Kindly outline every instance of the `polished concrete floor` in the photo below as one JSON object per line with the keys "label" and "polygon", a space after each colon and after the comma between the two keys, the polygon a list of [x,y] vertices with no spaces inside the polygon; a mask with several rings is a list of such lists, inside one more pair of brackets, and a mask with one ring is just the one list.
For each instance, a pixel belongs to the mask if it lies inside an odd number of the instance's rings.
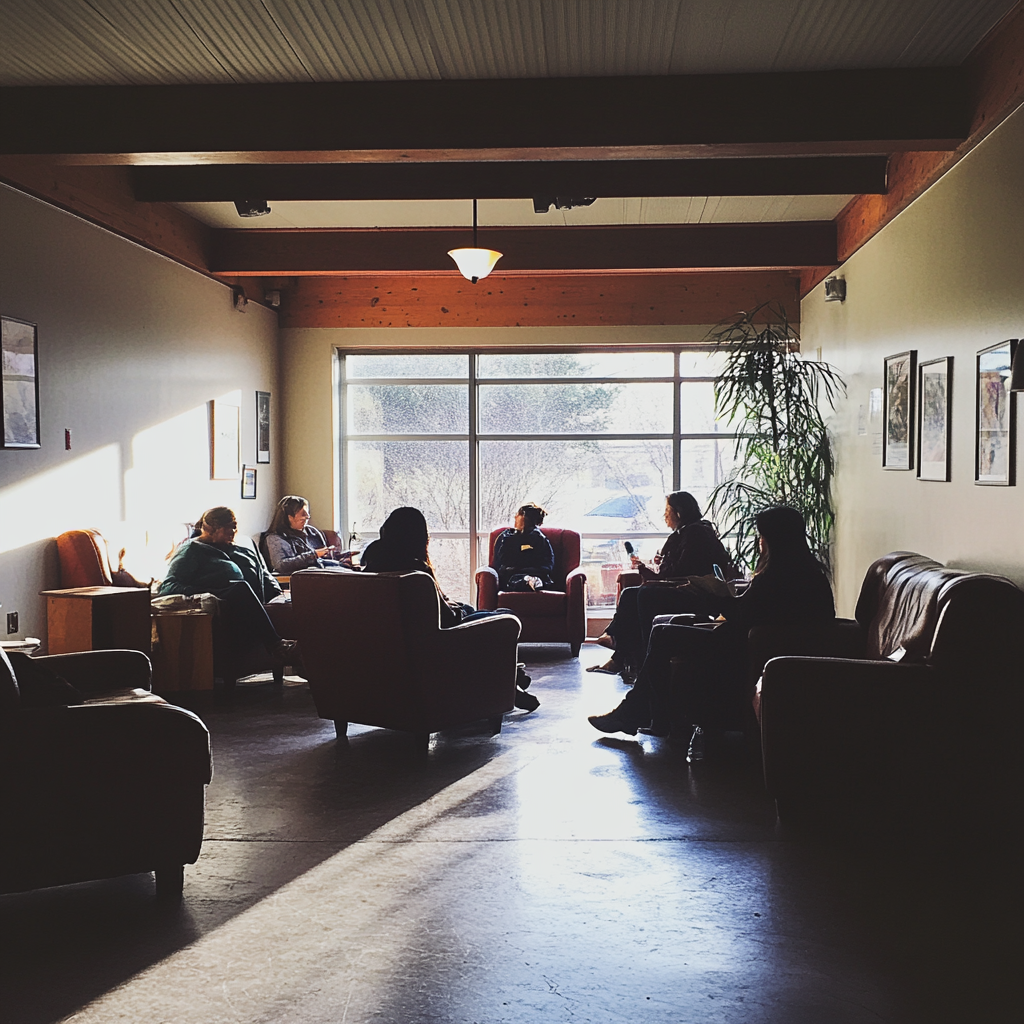
{"label": "polished concrete floor", "polygon": [[752,764],[738,751],[689,767],[681,750],[664,741],[603,738],[587,725],[585,714],[610,710],[623,690],[618,679],[582,672],[605,652],[585,647],[578,663],[563,648],[523,648],[542,706],[535,714],[509,714],[499,738],[477,730],[434,736],[427,751],[399,733],[354,728],[347,743],[336,744],[332,724],[317,720],[306,685],[240,687],[229,699],[200,709],[212,732],[216,774],[208,795],[207,836],[200,861],[187,870],[184,905],[169,914],[154,907],[150,875],[0,897],[0,1022],[42,1022],[364,1022],[709,1022],[980,1024],[1023,1020],[1020,907],[1008,886],[1016,879],[1014,852],[955,834],[949,843],[882,836],[867,842],[786,832],[778,824]]}

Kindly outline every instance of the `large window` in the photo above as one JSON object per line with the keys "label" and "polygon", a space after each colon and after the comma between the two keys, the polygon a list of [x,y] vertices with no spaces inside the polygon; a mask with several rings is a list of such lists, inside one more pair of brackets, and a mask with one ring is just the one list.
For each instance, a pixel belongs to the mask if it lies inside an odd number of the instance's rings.
{"label": "large window", "polygon": [[643,557],[652,557],[667,532],[663,522],[664,494],[677,488],[691,491],[702,505],[731,469],[734,439],[715,418],[713,388],[719,358],[708,351],[685,351],[420,354],[340,354],[341,467],[343,523],[368,543],[392,508],[410,504],[423,510],[431,530],[431,553],[442,587],[450,597],[472,601],[474,569],[485,563],[490,530],[508,524],[521,503],[534,500],[549,510],[548,523],[580,532],[591,606],[614,604],[615,576],[627,559],[622,542],[629,540]]}

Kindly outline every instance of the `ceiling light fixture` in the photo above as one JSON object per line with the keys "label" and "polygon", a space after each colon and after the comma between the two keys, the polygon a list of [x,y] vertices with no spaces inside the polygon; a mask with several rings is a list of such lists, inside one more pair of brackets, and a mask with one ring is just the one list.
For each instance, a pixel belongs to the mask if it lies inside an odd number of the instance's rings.
{"label": "ceiling light fixture", "polygon": [[473,199],[473,247],[449,250],[448,254],[455,262],[462,275],[474,284],[489,275],[497,261],[504,255],[496,250],[477,248],[477,211],[478,201]]}
{"label": "ceiling light fixture", "polygon": [[271,209],[266,200],[239,200],[234,203],[238,216],[244,218],[264,216],[270,213]]}

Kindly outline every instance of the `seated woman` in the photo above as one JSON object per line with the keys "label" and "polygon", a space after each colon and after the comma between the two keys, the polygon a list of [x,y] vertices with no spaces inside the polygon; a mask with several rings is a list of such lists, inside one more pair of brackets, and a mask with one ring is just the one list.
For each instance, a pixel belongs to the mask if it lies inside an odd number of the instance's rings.
{"label": "seated woman", "polygon": [[[438,584],[429,555],[429,532],[425,518],[420,510],[412,507],[402,507],[393,511],[381,527],[379,539],[372,542],[362,553],[360,560],[362,570],[375,573],[422,571],[432,576],[440,599],[440,628],[449,628],[479,619],[499,614],[515,614],[507,609],[473,611],[473,606],[448,599]],[[539,700],[525,691],[530,684],[530,678],[520,664],[518,671],[515,705],[531,712],[539,706]]]}
{"label": "seated woman", "polygon": [[605,664],[587,670],[630,675],[635,674],[643,657],[654,615],[666,613],[695,613],[702,617],[716,617],[721,610],[719,601],[712,595],[686,587],[684,577],[713,575],[716,564],[727,580],[740,576],[710,522],[701,518],[700,506],[688,491],[676,491],[666,496],[664,522],[673,530],[655,559],[656,568],[651,568],[632,555],[633,566],[640,571],[642,586],[623,589],[613,619],[597,642],[614,650],[612,658]]}
{"label": "seated woman", "polygon": [[514,518],[514,526],[505,530],[495,540],[492,568],[498,570],[500,590],[521,591],[539,590],[553,583],[552,574],[555,560],[552,546],[539,528],[547,515],[546,510],[534,503],[528,503],[521,506]]}
{"label": "seated woman", "polygon": [[266,551],[272,572],[279,575],[289,575],[303,568],[351,566],[351,553],[341,552],[329,545],[323,534],[309,523],[310,518],[309,503],[304,497],[289,495],[280,499],[265,537]]}
{"label": "seated woman", "polygon": [[[753,626],[791,623],[824,624],[835,619],[833,594],[825,571],[807,546],[804,517],[794,508],[776,507],[758,513],[756,519],[761,555],[757,572],[743,596],[733,597],[727,584],[712,577],[691,580],[688,586],[709,593],[721,607],[725,621],[711,630],[687,625],[660,625],[653,628],[646,656],[634,687],[617,707],[605,715],[589,716],[590,723],[601,732],[635,734],[639,728],[659,736],[682,727],[688,734],[701,723],[703,715],[720,706],[740,706],[747,688],[746,637]],[[680,692],[671,691],[671,658],[685,657],[685,678]]]}
{"label": "seated woman", "polygon": [[237,530],[237,521],[232,509],[217,506],[204,512],[196,526],[192,539],[183,543],[172,556],[165,578],[159,588],[159,595],[211,593],[218,598],[220,613],[232,642],[241,649],[262,644],[276,664],[287,664],[296,647],[296,641],[282,639],[262,606],[283,593],[275,578],[268,572],[261,556],[252,548],[233,543]]}

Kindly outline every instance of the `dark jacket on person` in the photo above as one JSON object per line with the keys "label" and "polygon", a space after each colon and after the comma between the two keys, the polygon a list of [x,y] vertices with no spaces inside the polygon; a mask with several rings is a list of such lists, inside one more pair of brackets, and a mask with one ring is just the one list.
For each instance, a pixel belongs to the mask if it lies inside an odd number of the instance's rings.
{"label": "dark jacket on person", "polygon": [[332,560],[318,558],[316,550],[330,547],[324,535],[314,527],[307,525],[302,532],[290,529],[280,533],[267,533],[265,537],[266,550],[272,572],[282,575],[289,575],[303,568],[331,566],[339,564]]}
{"label": "dark jacket on person", "polygon": [[238,581],[246,582],[263,604],[282,593],[280,585],[268,571],[262,558],[255,549],[237,544],[210,544],[194,538],[183,543],[171,558],[165,578],[159,588],[159,595],[179,594],[190,595],[210,592],[215,593]]}
{"label": "dark jacket on person", "polygon": [[470,606],[448,599],[438,585],[432,568],[424,561],[395,550],[381,538],[370,543],[360,556],[360,565],[363,571],[375,573],[398,572],[424,572],[431,576],[434,580],[440,600],[440,628],[449,628],[458,624],[467,612],[472,610]]}
{"label": "dark jacket on person", "polygon": [[554,570],[555,558],[552,545],[537,526],[521,532],[513,528],[506,529],[496,538],[492,566],[498,570],[500,586],[505,587],[514,576],[534,575],[540,578],[545,586],[553,583],[552,574]]}
{"label": "dark jacket on person", "polygon": [[834,620],[835,612],[833,592],[825,571],[815,559],[811,558],[799,564],[767,569],[754,577],[746,591],[741,596],[725,600],[722,612],[728,626],[744,636],[752,627],[768,625],[821,624]]}
{"label": "dark jacket on person", "polygon": [[701,576],[712,575],[717,564],[727,579],[737,578],[740,574],[735,568],[713,525],[705,520],[699,520],[677,528],[670,534],[661,550],[661,561],[657,572],[645,566],[640,569],[642,579],[674,579],[686,576]]}

